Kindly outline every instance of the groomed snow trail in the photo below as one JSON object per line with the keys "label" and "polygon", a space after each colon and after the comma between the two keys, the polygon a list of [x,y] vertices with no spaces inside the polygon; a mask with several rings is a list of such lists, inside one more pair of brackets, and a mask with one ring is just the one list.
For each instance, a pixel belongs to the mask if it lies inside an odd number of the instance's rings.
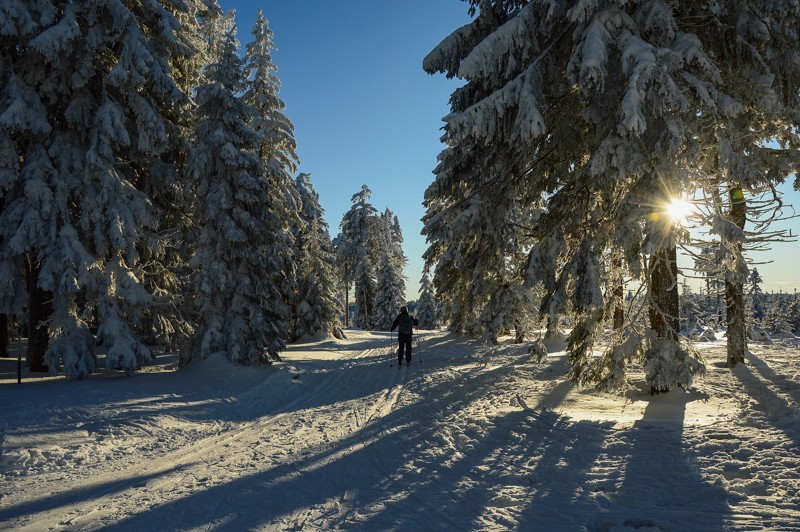
{"label": "groomed snow trail", "polygon": [[800,398],[800,369],[796,342],[753,348],[746,367],[724,369],[724,344],[702,345],[709,372],[692,393],[675,392],[653,397],[636,388],[619,397],[575,389],[566,379],[566,357],[555,349],[542,364],[535,364],[520,345],[490,347],[432,332],[418,346],[412,367],[389,367],[395,353],[388,334],[347,331],[352,340],[291,346],[282,363],[268,368],[235,368],[218,355],[180,371],[142,374],[129,378],[110,376],[85,382],[44,381],[0,386],[3,445],[0,460],[0,529],[39,530],[408,530],[792,530],[800,523],[800,436],[797,409]]}

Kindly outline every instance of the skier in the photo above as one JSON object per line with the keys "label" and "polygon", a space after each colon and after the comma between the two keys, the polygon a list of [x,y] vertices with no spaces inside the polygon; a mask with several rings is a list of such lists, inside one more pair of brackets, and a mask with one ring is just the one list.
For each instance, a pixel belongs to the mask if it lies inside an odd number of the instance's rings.
{"label": "skier", "polygon": [[404,354],[408,365],[411,365],[413,327],[418,326],[418,320],[409,313],[407,307],[403,306],[400,310],[400,314],[396,318],[393,323],[390,330],[393,331],[399,326],[398,333],[398,341],[399,345],[398,352],[398,367],[402,365]]}

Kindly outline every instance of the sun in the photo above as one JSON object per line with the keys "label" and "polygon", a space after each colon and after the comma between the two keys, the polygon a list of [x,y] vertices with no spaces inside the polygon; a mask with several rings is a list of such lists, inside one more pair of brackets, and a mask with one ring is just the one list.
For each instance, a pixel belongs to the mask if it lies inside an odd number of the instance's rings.
{"label": "sun", "polygon": [[685,223],[687,218],[693,213],[693,207],[691,203],[682,198],[674,198],[666,207],[665,211],[674,223],[681,224]]}

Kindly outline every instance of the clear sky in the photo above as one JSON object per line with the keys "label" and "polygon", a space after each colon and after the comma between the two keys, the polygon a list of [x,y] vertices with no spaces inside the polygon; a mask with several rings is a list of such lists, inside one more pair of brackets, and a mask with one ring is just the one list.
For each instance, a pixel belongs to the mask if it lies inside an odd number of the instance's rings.
{"label": "clear sky", "polygon": [[339,233],[339,223],[363,184],[370,186],[373,206],[382,213],[387,207],[398,216],[404,236],[404,251],[409,260],[406,273],[407,298],[417,298],[426,244],[421,235],[424,191],[433,179],[436,158],[443,147],[440,142],[442,119],[449,111],[449,96],[460,83],[441,76],[430,76],[421,69],[423,57],[456,28],[468,22],[467,4],[459,0],[408,0],[404,1],[368,0],[327,1],[317,0],[220,0],[224,10],[235,8],[240,41],[248,43],[258,9],[262,9],[275,35],[276,51],[273,56],[282,85],[280,96],[287,105],[285,112],[294,125],[301,171],[310,173],[333,237]]}
{"label": "clear sky", "polygon": [[[422,58],[449,34],[470,20],[464,0],[349,0],[345,1],[301,0],[219,0],[224,10],[235,9],[240,41],[249,42],[258,10],[262,9],[275,35],[276,52],[272,55],[282,84],[280,96],[287,105],[285,112],[294,125],[301,171],[310,173],[333,237],[339,233],[339,223],[351,204],[351,198],[365,183],[372,191],[372,204],[381,212],[387,207],[398,216],[404,235],[404,250],[410,261],[406,270],[408,298],[417,298],[426,244],[421,235],[424,191],[432,181],[437,156],[443,147],[440,141],[442,120],[449,110],[449,97],[460,83],[440,75],[428,76],[422,69]],[[771,264],[758,264],[765,291],[800,291],[800,243],[774,245],[773,252],[753,255],[754,261],[775,261]],[[780,189],[788,193],[785,199],[800,208],[800,195],[788,184]],[[792,221],[793,234],[800,234],[800,220]]]}

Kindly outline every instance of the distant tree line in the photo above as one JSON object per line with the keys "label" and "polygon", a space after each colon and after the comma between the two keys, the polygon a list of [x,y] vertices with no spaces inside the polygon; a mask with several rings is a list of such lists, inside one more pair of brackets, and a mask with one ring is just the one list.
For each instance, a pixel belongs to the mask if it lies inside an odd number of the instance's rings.
{"label": "distant tree line", "polygon": [[[779,335],[783,333],[800,334],[800,298],[797,293],[765,293],[761,288],[762,280],[757,268],[752,268],[745,289],[745,300],[747,329],[751,340],[766,339],[764,335]],[[681,298],[681,329],[689,336],[707,328],[716,329],[727,324],[726,310],[721,292],[706,289],[699,294],[693,293],[685,284]]]}
{"label": "distant tree line", "polygon": [[[341,232],[334,240],[334,244],[345,305],[348,311],[344,317],[345,324],[349,326],[352,313],[353,326],[365,329],[388,330],[398,313],[401,306],[407,305],[404,270],[408,260],[402,249],[403,237],[398,218],[388,208],[379,214],[369,201],[372,193],[367,185],[363,185],[361,191],[351,197],[352,206],[344,215],[340,226]],[[434,292],[427,275],[422,275],[420,301],[413,306],[418,307],[420,327],[432,330],[436,325],[436,301]],[[353,292],[352,303],[349,297]]]}

